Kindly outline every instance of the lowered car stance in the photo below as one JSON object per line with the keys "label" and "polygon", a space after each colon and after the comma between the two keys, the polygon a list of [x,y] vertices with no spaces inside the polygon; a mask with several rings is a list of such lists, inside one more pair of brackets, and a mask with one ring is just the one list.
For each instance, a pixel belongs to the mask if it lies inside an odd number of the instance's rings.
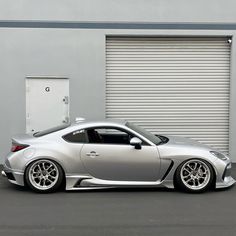
{"label": "lowered car stance", "polygon": [[42,193],[53,192],[63,187],[67,190],[80,190],[117,187],[158,187],[177,188],[181,190],[195,193],[203,192],[212,188],[226,188],[232,186],[236,181],[230,176],[231,162],[228,156],[210,147],[193,140],[180,137],[155,135],[138,126],[126,121],[105,120],[100,122],[94,122],[80,121],[73,124],[69,124],[33,134],[34,135],[26,134],[13,137],[11,151],[6,158],[2,175],[6,176],[10,182],[18,185],[27,186],[33,190]]}

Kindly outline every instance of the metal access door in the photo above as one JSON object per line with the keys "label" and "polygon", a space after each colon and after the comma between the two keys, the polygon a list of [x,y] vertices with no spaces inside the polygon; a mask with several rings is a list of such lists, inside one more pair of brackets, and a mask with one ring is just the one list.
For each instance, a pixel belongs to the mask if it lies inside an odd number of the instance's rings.
{"label": "metal access door", "polygon": [[46,129],[69,122],[69,79],[65,78],[31,77],[27,77],[26,80],[26,129],[27,133],[33,133],[42,130]]}

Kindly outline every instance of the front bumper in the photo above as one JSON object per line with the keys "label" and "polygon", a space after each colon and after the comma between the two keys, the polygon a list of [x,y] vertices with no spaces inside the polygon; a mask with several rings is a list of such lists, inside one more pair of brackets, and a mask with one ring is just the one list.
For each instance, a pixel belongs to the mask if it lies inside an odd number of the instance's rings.
{"label": "front bumper", "polygon": [[226,177],[223,182],[217,182],[216,184],[216,188],[226,188],[230,187],[235,184],[236,181],[235,181],[233,177],[229,176],[230,177]]}
{"label": "front bumper", "polygon": [[7,177],[7,176],[4,170],[2,170],[1,173],[3,177]]}
{"label": "front bumper", "polygon": [[221,177],[217,179],[216,184],[216,188],[227,188],[231,186],[236,183],[235,179],[231,176],[231,174],[232,164],[230,163],[229,162],[226,166],[224,171]]}

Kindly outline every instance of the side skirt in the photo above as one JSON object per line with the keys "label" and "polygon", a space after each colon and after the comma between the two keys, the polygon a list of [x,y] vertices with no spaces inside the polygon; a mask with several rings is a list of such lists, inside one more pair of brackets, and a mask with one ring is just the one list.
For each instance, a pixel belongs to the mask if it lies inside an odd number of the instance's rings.
{"label": "side skirt", "polygon": [[172,181],[164,181],[166,180],[160,181],[153,181],[149,182],[143,181],[119,181],[103,180],[91,177],[92,176],[73,175],[75,176],[66,176],[66,190],[78,190],[99,189],[111,188],[128,187],[163,187],[172,188],[174,187]]}

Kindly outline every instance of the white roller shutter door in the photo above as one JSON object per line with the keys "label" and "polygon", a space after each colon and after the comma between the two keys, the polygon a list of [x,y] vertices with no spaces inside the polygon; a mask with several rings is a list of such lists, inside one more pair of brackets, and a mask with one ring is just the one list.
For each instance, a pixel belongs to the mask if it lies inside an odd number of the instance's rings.
{"label": "white roller shutter door", "polygon": [[229,93],[230,71],[230,45],[226,38],[142,38],[108,37],[106,44],[106,118],[120,118],[132,121],[154,133],[168,135],[178,135],[195,139],[215,147],[225,152],[228,152],[229,135]]}

